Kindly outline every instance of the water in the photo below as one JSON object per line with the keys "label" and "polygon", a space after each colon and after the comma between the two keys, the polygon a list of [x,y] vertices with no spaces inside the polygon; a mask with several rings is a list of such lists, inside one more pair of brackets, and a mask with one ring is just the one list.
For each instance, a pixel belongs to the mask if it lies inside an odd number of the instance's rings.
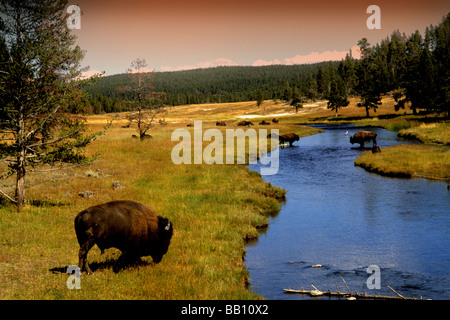
{"label": "water", "polygon": [[[362,128],[339,126],[321,126],[325,133],[299,139],[296,147],[280,150],[280,168],[277,175],[263,177],[266,181],[287,190],[287,200],[279,214],[269,220],[269,228],[259,236],[258,240],[248,245],[245,260],[250,276],[250,289],[268,299],[312,299],[299,294],[285,294],[284,288],[313,290],[311,284],[323,290],[336,291],[335,280],[341,291],[347,291],[339,275],[343,277],[350,289],[362,292],[363,285],[367,294],[395,295],[387,286],[389,285],[402,295],[435,299],[450,299],[450,195],[445,182],[435,182],[424,179],[404,179],[383,177],[354,166],[354,160],[363,152],[352,148],[348,137]],[[378,134],[377,141],[381,148],[396,144],[408,142],[398,140],[395,133],[379,128],[371,128]],[[369,290],[366,285],[369,275],[366,268],[371,265],[377,265],[380,269],[381,290]],[[257,165],[250,165],[250,169],[260,172]],[[323,268],[310,268],[316,264],[322,264]],[[348,136],[343,135],[348,130]]]}

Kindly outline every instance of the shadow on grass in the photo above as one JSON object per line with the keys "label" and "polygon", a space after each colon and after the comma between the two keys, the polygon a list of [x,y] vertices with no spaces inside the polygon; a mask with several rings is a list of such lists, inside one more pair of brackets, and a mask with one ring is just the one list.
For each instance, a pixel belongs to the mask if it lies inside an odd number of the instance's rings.
{"label": "shadow on grass", "polygon": [[[153,262],[154,261],[150,262],[146,261],[139,258],[137,259],[131,260],[122,256],[117,259],[108,259],[104,261],[100,262],[92,262],[88,264],[93,272],[100,271],[106,269],[112,269],[115,274],[125,269],[136,267],[147,266],[153,266],[157,264]],[[54,274],[67,273],[68,265],[63,267],[55,267],[48,270]]]}

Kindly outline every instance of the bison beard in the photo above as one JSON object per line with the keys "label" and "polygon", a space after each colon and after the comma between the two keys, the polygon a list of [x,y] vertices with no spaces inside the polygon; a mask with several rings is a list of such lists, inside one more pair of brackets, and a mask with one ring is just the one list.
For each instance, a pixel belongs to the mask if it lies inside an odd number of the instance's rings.
{"label": "bison beard", "polygon": [[173,227],[169,220],[156,215],[151,208],[139,203],[131,201],[113,201],[86,209],[78,214],[75,219],[75,230],[80,247],[79,254],[79,268],[91,275],[92,271],[89,267],[87,259],[87,255],[90,249],[96,244],[103,253],[105,249],[113,247],[117,248],[122,251],[123,256],[130,258],[136,259],[142,256],[146,256],[150,255],[155,263],[159,263],[168,249],[173,232]]}

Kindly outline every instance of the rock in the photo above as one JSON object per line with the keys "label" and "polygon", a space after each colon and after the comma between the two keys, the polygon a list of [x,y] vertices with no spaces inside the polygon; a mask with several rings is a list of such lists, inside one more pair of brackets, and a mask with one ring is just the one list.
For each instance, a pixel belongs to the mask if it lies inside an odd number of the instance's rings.
{"label": "rock", "polygon": [[78,193],[78,196],[80,196],[84,198],[88,198],[95,197],[96,195],[96,194],[90,191],[82,191]]}
{"label": "rock", "polygon": [[116,181],[112,183],[112,188],[115,189],[122,188],[126,188],[118,181]]}

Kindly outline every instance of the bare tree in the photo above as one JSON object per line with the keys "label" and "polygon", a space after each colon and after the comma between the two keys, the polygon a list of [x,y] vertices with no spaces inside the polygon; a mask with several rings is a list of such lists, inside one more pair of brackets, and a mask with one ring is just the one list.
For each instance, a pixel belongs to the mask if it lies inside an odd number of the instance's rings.
{"label": "bare tree", "polygon": [[131,67],[127,70],[130,80],[130,85],[121,89],[125,94],[128,99],[126,100],[131,111],[125,118],[132,123],[136,123],[140,139],[143,140],[145,137],[147,132],[151,127],[154,121],[159,117],[168,113],[164,105],[166,93],[164,92],[155,92],[154,82],[155,70],[149,71],[145,59],[138,58],[131,62]]}

